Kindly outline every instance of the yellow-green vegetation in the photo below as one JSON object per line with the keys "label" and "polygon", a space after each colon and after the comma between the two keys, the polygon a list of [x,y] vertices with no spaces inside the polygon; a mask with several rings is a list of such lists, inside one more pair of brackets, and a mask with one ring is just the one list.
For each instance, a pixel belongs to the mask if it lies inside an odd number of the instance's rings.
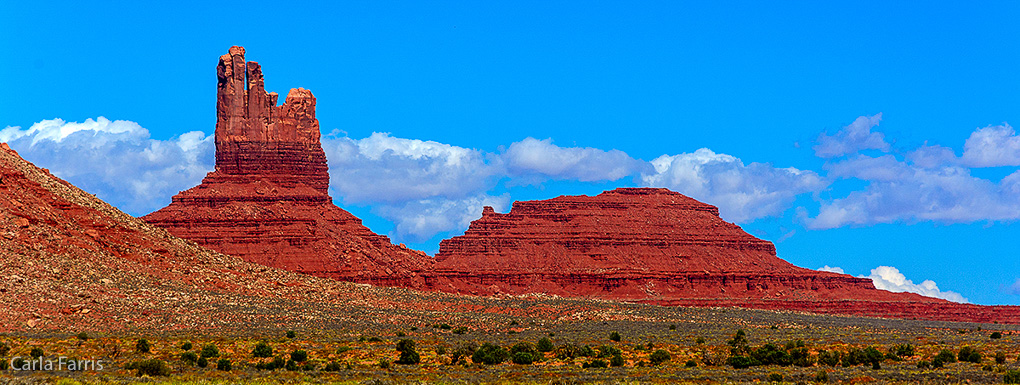
{"label": "yellow-green vegetation", "polygon": [[[299,330],[235,331],[222,334],[148,331],[136,334],[92,331],[55,335],[0,335],[0,352],[8,366],[19,356],[24,360],[70,357],[105,361],[103,370],[20,372],[8,368],[0,373],[14,383],[55,382],[65,384],[120,383],[140,380],[164,384],[288,383],[343,384],[375,381],[445,383],[552,383],[567,379],[572,383],[748,383],[773,381],[815,383],[881,382],[886,383],[1002,383],[1020,379],[1020,328],[1008,325],[957,324],[720,310],[703,317],[678,317],[667,322],[613,321],[573,321],[550,323],[524,319],[492,324],[491,328],[476,326],[457,334],[458,323],[360,326],[337,330]],[[1001,336],[989,339],[989,328]]]}

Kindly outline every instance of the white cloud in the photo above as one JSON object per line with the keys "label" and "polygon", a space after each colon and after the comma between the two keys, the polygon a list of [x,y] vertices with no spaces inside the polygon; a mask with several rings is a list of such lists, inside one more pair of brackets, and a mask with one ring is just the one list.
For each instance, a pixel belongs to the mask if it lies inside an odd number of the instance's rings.
{"label": "white cloud", "polygon": [[959,163],[959,159],[951,148],[935,145],[930,146],[926,144],[906,154],[906,158],[912,164],[924,168],[939,168],[948,165],[955,165]]}
{"label": "white cloud", "polygon": [[851,225],[868,225],[901,221],[936,221],[944,223],[966,223],[985,220],[996,221],[1007,221],[1020,219],[1020,172],[1013,173],[998,183],[972,176],[969,169],[958,166],[947,165],[940,168],[924,168],[897,160],[891,154],[876,158],[861,156],[829,166],[831,177],[855,178],[869,182],[864,189],[850,192],[847,196],[822,202],[817,216],[806,220],[807,227],[814,229],[825,229]]}
{"label": "white cloud", "polygon": [[411,201],[401,205],[387,205],[381,206],[376,210],[379,215],[396,223],[392,236],[397,239],[408,239],[416,241],[424,241],[441,232],[455,230],[467,229],[471,221],[480,218],[484,206],[493,206],[496,211],[505,211],[510,205],[511,201],[509,193],[495,196],[482,194],[461,199],[436,198]]}
{"label": "white cloud", "polygon": [[322,142],[330,167],[331,186],[346,203],[378,203],[402,204],[410,201],[440,197],[458,199],[475,195],[492,187],[502,172],[497,158],[481,151],[436,142],[413,139],[395,138],[386,133],[374,133],[367,138],[360,139],[325,137]]}
{"label": "white cloud", "polygon": [[509,173],[514,176],[526,176],[536,175],[553,179],[587,181],[614,181],[641,171],[648,164],[635,159],[623,152],[615,149],[607,151],[586,147],[561,147],[553,144],[551,139],[540,140],[530,137],[518,142],[512,143],[503,156]]}
{"label": "white cloud", "polygon": [[831,267],[827,265],[817,269],[819,271],[831,272],[841,274],[845,274],[844,270],[842,268],[838,267]]}
{"label": "white cloud", "polygon": [[1005,124],[998,126],[991,126],[978,129],[972,133],[965,143],[962,159],[968,166],[975,167],[1020,166],[1020,138],[1011,126]]}
{"label": "white cloud", "polygon": [[198,184],[207,172],[212,170],[214,166],[212,138],[199,131],[188,132],[170,140],[152,140],[148,131],[135,122],[121,120],[111,121],[103,117],[82,122],[66,122],[60,119],[43,120],[24,130],[19,127],[8,127],[0,131],[0,141],[7,142],[26,159],[51,170],[54,174],[134,215],[144,214],[169,204],[171,195]]}
{"label": "white cloud", "polygon": [[859,151],[871,149],[885,152],[889,150],[890,145],[884,140],[884,134],[877,132],[871,132],[871,128],[877,127],[883,115],[880,113],[873,116],[860,116],[854,122],[840,130],[834,135],[830,136],[824,133],[820,134],[817,140],[817,144],[813,146],[816,156],[824,158],[832,158],[855,153]]}
{"label": "white cloud", "polygon": [[860,277],[873,279],[872,280],[876,288],[893,292],[906,292],[919,294],[925,296],[944,299],[955,302],[964,303],[968,303],[968,300],[958,293],[950,291],[941,291],[933,280],[925,280],[919,284],[915,284],[904,276],[897,268],[888,266],[880,266],[871,270],[870,275]]}
{"label": "white cloud", "polygon": [[640,175],[640,183],[647,186],[669,188],[696,199],[718,206],[722,217],[727,220],[739,223],[782,213],[789,207],[798,194],[821,190],[828,184],[817,173],[793,168],[776,168],[764,163],[753,163],[746,165],[739,159],[730,155],[716,153],[704,147],[694,152],[675,155],[662,155],[651,162],[655,172]]}

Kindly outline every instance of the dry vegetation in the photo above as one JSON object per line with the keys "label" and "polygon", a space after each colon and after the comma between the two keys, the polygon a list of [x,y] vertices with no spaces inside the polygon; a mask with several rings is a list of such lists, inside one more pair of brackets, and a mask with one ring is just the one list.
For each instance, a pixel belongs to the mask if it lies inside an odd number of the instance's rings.
{"label": "dry vegetation", "polygon": [[[49,335],[13,334],[0,335],[0,340],[10,348],[4,357],[27,356],[36,347],[52,360],[59,356],[105,360],[104,370],[75,372],[3,372],[0,383],[120,383],[138,381],[161,383],[539,383],[698,383],[759,382],[820,383],[824,377],[830,383],[1002,383],[1008,371],[1020,369],[1020,329],[1016,326],[840,317],[734,309],[693,309],[621,304],[615,311],[628,317],[607,316],[551,319],[493,315],[473,320],[463,313],[445,320],[438,314],[431,318],[392,322],[362,320],[326,329],[298,329],[289,339],[287,329],[251,331],[231,330],[198,333],[147,331],[120,332],[84,331],[88,338],[78,332]],[[771,343],[784,350],[787,343],[796,348],[801,340],[808,357],[795,365],[764,365],[741,369],[726,364],[734,349],[731,342],[737,329],[745,329],[749,350]],[[543,338],[548,338],[555,349],[536,353],[532,364],[514,364],[509,354],[502,364],[489,365],[473,362],[471,348],[491,343],[509,350],[521,341],[535,346]],[[870,364],[828,366],[816,362],[821,350],[842,352],[873,347],[883,353],[904,344],[912,347],[915,354],[896,359],[883,355],[877,369]],[[981,353],[979,361],[946,363],[943,368],[918,368],[920,361],[932,361],[945,348],[957,354],[965,345]],[[408,365],[397,364],[399,340],[412,339],[421,363]],[[155,359],[166,363],[167,375],[139,375],[138,362]],[[192,351],[197,359],[205,345],[214,345],[219,354],[208,358],[204,368],[185,358]],[[273,350],[262,358],[254,357],[255,346],[262,342]],[[669,359],[654,366],[652,356],[658,349],[667,352]],[[307,352],[307,360],[288,363],[296,350]],[[148,352],[138,352],[138,339],[146,339],[151,346]],[[221,359],[230,361],[230,371],[216,369]],[[619,342],[609,338],[615,330],[621,337]],[[272,369],[274,359],[284,367]],[[1002,338],[990,338],[996,331]],[[190,350],[181,349],[188,342]]]}

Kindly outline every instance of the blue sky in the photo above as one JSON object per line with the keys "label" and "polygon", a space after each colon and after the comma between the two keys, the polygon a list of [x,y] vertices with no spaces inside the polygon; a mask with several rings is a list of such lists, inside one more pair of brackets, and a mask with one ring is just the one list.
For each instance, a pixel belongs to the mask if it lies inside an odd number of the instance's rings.
{"label": "blue sky", "polygon": [[1018,3],[866,2],[488,2],[338,2],[289,4],[257,1],[227,5],[185,1],[159,5],[124,2],[0,2],[0,129],[0,136],[29,159],[137,216],[164,206],[175,192],[195,185],[212,166],[211,136],[215,121],[215,63],[231,45],[242,45],[264,68],[267,90],[283,93],[296,86],[315,93],[336,203],[362,217],[373,230],[434,254],[441,239],[460,233],[486,203],[506,211],[513,200],[544,199],[564,194],[593,194],[620,186],[664,186],[721,207],[723,217],[776,244],[781,257],[806,268],[839,267],[848,274],[874,277],[877,285],[949,296],[952,291],[977,304],[1020,304],[1020,265],[1015,241],[1020,233],[1020,139],[1011,125],[1020,122],[1020,47],[1017,42]]}

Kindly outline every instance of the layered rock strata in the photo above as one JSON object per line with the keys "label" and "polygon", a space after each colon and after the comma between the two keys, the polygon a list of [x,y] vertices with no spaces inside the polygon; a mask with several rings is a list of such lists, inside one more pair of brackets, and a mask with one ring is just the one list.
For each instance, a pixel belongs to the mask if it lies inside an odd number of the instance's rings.
{"label": "layered rock strata", "polygon": [[869,279],[799,268],[777,257],[774,246],[719,218],[717,208],[665,189],[643,188],[621,188],[594,196],[566,196],[540,201],[515,202],[509,213],[501,215],[488,206],[463,235],[442,241],[428,285],[438,290],[474,294],[520,294],[537,292],[567,296],[578,296],[684,306],[737,306],[753,308],[799,310],[826,313],[955,320],[1008,321],[1020,313],[1017,307],[987,307],[957,304],[918,295],[877,290]]}
{"label": "layered rock strata", "polygon": [[362,224],[358,218],[334,205],[328,193],[329,177],[325,155],[321,147],[319,125],[315,115],[316,100],[309,90],[291,89],[282,105],[277,106],[277,93],[266,93],[261,68],[257,62],[245,61],[243,47],[233,47],[220,58],[217,70],[216,170],[208,174],[200,185],[174,196],[171,205],[143,217],[145,221],[166,228],[174,235],[194,241],[205,247],[253,262],[322,277],[359,282],[413,287],[421,284],[420,273],[431,268],[432,259],[423,253],[392,244],[388,238],[374,233]]}

